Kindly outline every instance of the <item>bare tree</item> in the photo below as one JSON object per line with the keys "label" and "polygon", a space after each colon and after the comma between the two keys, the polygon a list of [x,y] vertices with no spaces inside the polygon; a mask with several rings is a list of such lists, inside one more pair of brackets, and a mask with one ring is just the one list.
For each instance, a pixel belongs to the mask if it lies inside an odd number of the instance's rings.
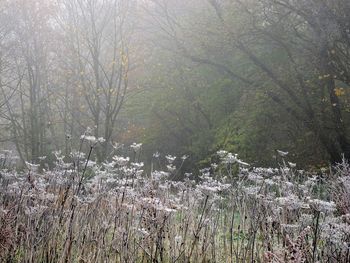
{"label": "bare tree", "polygon": [[[51,45],[50,40],[51,29],[50,22],[51,8],[49,3],[43,4],[39,1],[19,1],[8,2],[7,11],[9,31],[7,41],[12,44],[5,49],[8,53],[8,62],[11,67],[11,73],[3,76],[7,82],[7,91],[2,84],[2,93],[6,103],[6,112],[1,116],[8,120],[15,145],[22,160],[30,160],[34,162],[38,162],[38,157],[47,154],[48,144],[47,136],[49,119],[49,106],[48,102],[52,95],[49,77],[50,63],[51,59],[50,54],[50,49]],[[9,93],[10,89],[14,93]]]}
{"label": "bare tree", "polygon": [[64,1],[62,4],[68,17],[66,27],[68,39],[72,53],[75,57],[76,67],[75,71],[78,75],[79,80],[78,87],[81,91],[87,105],[92,121],[95,137],[102,137],[106,140],[103,146],[98,151],[98,159],[101,161],[106,157],[112,140],[118,115],[122,108],[127,94],[129,81],[130,61],[129,48],[133,30],[133,26],[129,17],[134,6],[134,1],[113,0],[105,1],[81,0],[75,0],[73,1]]}

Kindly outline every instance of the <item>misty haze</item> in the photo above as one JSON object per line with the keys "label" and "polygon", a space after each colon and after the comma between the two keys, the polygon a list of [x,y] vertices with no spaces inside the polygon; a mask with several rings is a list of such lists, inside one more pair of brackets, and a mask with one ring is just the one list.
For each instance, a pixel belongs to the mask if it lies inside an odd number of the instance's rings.
{"label": "misty haze", "polygon": [[0,263],[216,263],[350,263],[350,0],[0,0]]}

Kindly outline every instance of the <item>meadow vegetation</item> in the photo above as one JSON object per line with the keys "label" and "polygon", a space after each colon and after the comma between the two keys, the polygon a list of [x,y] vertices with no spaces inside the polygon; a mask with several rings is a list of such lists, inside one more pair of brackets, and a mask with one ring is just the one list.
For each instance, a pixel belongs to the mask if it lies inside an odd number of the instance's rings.
{"label": "meadow vegetation", "polygon": [[45,157],[40,165],[27,163],[27,170],[18,173],[11,164],[13,157],[8,151],[2,157],[3,165],[0,176],[1,195],[0,226],[0,258],[2,262],[345,262],[350,262],[350,166],[346,161],[328,169],[313,173],[296,169],[295,164],[287,162],[288,156],[280,156],[281,164],[280,168],[265,168],[251,167],[233,154],[225,151],[217,152],[218,163],[199,171],[199,176],[189,173],[184,174],[182,182],[173,180],[188,157],[163,156],[156,152],[152,158],[152,165],[149,171],[138,158],[143,145],[134,143],[129,150],[129,157],[119,155],[121,145],[116,145],[112,161],[98,164],[88,159],[95,146],[104,140],[85,135],[80,140],[91,150],[87,153],[73,152],[68,156],[63,156],[61,152],[55,152],[56,160],[54,169],[45,170]]}
{"label": "meadow vegetation", "polygon": [[0,0],[0,262],[12,263],[95,263],[100,262],[141,263],[239,262],[302,263],[350,263],[350,0]]}

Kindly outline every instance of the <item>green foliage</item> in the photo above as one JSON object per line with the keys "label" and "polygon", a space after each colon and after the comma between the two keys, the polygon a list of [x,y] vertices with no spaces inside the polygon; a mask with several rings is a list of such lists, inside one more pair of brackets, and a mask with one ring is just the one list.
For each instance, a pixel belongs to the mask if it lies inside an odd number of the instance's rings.
{"label": "green foliage", "polygon": [[[232,1],[210,2],[211,4],[193,1],[180,10],[176,2],[170,1],[167,6],[171,13],[164,17],[150,46],[152,54],[147,61],[149,66],[146,70],[142,85],[147,87],[144,95],[138,97],[139,113],[146,128],[144,140],[149,145],[147,151],[152,152],[159,150],[165,153],[182,154],[191,154],[193,165],[207,166],[214,157],[217,150],[222,149],[239,154],[241,158],[255,165],[276,165],[279,160],[275,155],[277,149],[289,150],[291,160],[302,165],[314,165],[339,159],[339,152],[346,151],[349,140],[346,135],[349,128],[350,117],[347,113],[349,101],[348,94],[349,84],[344,77],[338,76],[348,74],[345,57],[337,57],[335,35],[342,43],[338,50],[349,50],[349,44],[334,32],[326,39],[316,35],[328,29],[319,24],[310,25],[305,13],[316,21],[325,19],[331,23],[341,23],[321,12],[317,4],[303,2],[289,5],[274,5],[268,0],[257,3],[253,1],[240,2]],[[339,73],[334,75],[327,73],[330,64],[335,65],[331,70]],[[341,6],[340,0],[332,4],[335,10]],[[330,60],[328,52],[337,60]],[[331,50],[322,54],[325,47]],[[298,13],[302,8],[305,14]],[[309,11],[316,9],[319,13]]]}

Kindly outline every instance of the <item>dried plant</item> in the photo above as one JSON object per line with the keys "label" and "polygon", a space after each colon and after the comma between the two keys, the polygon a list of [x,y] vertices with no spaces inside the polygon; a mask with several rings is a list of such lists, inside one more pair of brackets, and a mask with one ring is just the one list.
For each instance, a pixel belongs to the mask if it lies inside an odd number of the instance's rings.
{"label": "dried plant", "polygon": [[[0,230],[1,262],[233,262],[349,262],[350,218],[343,195],[348,194],[347,181],[349,176],[346,163],[334,168],[333,173],[321,180],[319,175],[298,170],[286,164],[280,168],[252,168],[233,154],[221,150],[218,154],[222,162],[201,170],[198,179],[192,174],[186,174],[183,181],[174,181],[179,175],[179,170],[186,158],[176,158],[170,155],[165,156],[162,163],[160,154],[156,154],[159,169],[146,174],[144,164],[134,158],[117,155],[108,162],[98,164],[89,160],[95,147],[91,146],[86,159],[84,154],[77,152],[71,153],[71,163],[66,163],[64,156],[56,152],[57,163],[55,169],[39,172],[34,164],[28,164],[28,170],[18,173],[11,170],[3,170],[0,182],[1,191]],[[233,174],[233,166],[239,167],[239,174]],[[141,146],[134,143],[132,151]],[[164,169],[159,166],[161,162]]]}

